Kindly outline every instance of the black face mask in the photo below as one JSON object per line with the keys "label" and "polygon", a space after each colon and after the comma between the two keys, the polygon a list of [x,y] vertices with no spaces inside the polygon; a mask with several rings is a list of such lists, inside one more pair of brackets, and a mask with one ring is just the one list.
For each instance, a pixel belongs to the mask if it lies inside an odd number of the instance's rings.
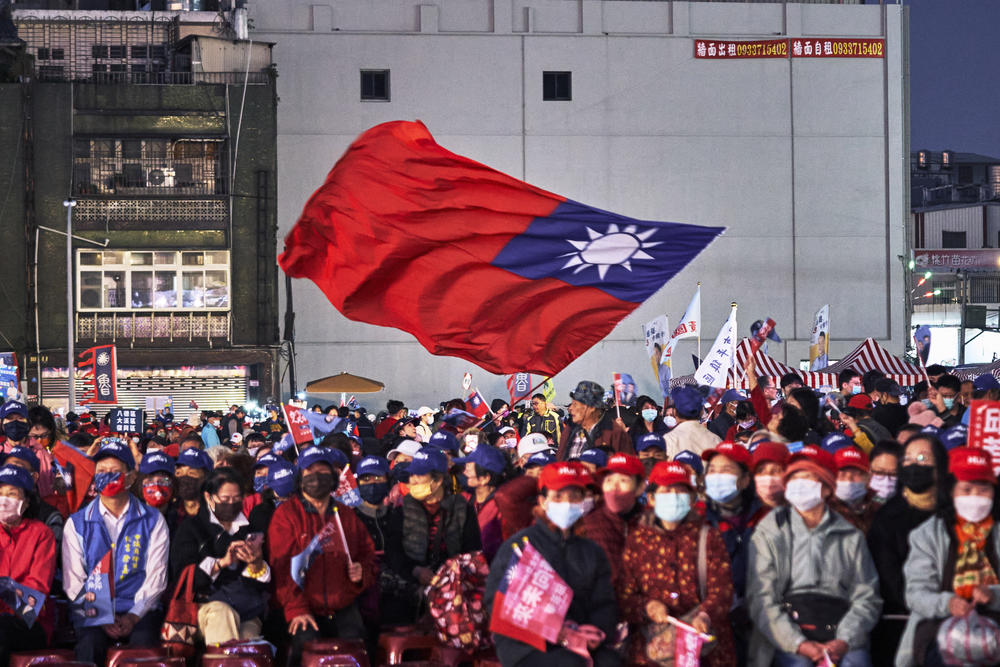
{"label": "black face mask", "polygon": [[3,430],[6,437],[10,440],[18,443],[26,438],[30,429],[30,425],[24,421],[12,421],[3,425]]}
{"label": "black face mask", "polygon": [[338,476],[330,473],[313,473],[302,477],[302,489],[306,496],[316,499],[322,499],[328,497],[337,486],[339,482]]}
{"label": "black face mask", "polygon": [[242,509],[242,503],[228,503],[216,502],[214,512],[215,515],[218,520],[225,523],[231,522],[238,517]]}
{"label": "black face mask", "polygon": [[360,496],[364,501],[374,505],[380,505],[388,494],[389,490],[389,486],[388,482],[377,482],[370,484],[360,484],[358,488]]}
{"label": "black face mask", "polygon": [[201,489],[202,482],[200,479],[188,476],[182,476],[177,478],[177,482],[178,490],[177,494],[180,499],[187,501],[192,501],[198,499]]}
{"label": "black face mask", "polygon": [[926,491],[935,485],[935,468],[916,464],[909,464],[901,467],[899,475],[899,482],[906,488],[915,493],[921,493]]}
{"label": "black face mask", "polygon": [[646,473],[647,479],[658,460],[654,458],[646,458],[641,460],[643,465]]}

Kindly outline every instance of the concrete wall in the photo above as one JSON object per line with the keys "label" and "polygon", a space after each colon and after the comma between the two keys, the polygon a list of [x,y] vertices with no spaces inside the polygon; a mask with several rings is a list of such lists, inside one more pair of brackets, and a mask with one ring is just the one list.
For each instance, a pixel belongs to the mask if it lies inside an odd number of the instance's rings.
{"label": "concrete wall", "polygon": [[[906,178],[904,75],[905,19],[902,7],[736,3],[616,2],[557,0],[443,0],[433,3],[358,0],[251,2],[255,39],[274,41],[278,78],[279,239],[290,229],[308,198],[349,143],[362,131],[382,121],[420,118],[443,146],[573,199],[634,217],[728,226],[728,232],[602,341],[555,378],[560,401],[581,377],[609,384],[612,371],[631,371],[644,391],[656,394],[642,342],[641,324],[665,311],[675,322],[701,280],[706,349],[733,301],[739,302],[742,334],[753,320],[773,316],[786,345],[771,344],[770,354],[793,365],[806,358],[813,314],[822,304],[831,303],[833,359],[849,351],[865,336],[874,335],[896,354],[904,349],[903,270]],[[462,360],[431,357],[407,334],[345,320],[310,282],[294,281],[299,384],[343,369],[386,381],[388,394],[416,405],[458,394],[463,371],[472,370],[475,383],[489,396],[505,394],[503,381]],[[695,60],[692,36],[769,39],[782,36],[885,36],[886,59]],[[358,71],[363,68],[391,69],[391,102],[360,102]],[[573,71],[573,101],[542,102],[542,70]],[[694,341],[678,348],[679,372],[689,372]]]}

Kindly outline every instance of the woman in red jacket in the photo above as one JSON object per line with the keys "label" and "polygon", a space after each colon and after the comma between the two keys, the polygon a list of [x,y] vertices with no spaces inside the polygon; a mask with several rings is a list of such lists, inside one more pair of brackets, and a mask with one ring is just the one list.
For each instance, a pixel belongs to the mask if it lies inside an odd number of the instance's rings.
{"label": "woman in red jacket", "polygon": [[[51,530],[40,521],[23,517],[36,488],[30,473],[19,467],[9,465],[0,467],[0,577],[9,577],[17,584],[48,597],[56,565],[56,545]],[[13,609],[0,601],[0,664],[7,665],[11,652],[42,649],[46,646],[47,638],[44,630],[36,620],[45,599],[34,599],[30,592],[21,589],[17,608]]]}
{"label": "woman in red jacket", "polygon": [[715,634],[718,644],[701,662],[707,667],[726,667],[736,664],[736,654],[728,615],[734,596],[729,557],[719,531],[709,525],[706,535],[706,565],[702,582],[698,560],[702,529],[706,521],[692,508],[695,494],[687,468],[676,462],[661,462],[654,467],[649,477],[648,496],[654,500],[654,512],[645,515],[636,529],[629,533],[624,550],[622,569],[623,576],[620,603],[624,619],[630,623],[631,652],[628,664],[645,665],[656,664],[646,659],[646,643],[644,631],[649,624],[665,624],[668,616],[686,621],[700,631]]}

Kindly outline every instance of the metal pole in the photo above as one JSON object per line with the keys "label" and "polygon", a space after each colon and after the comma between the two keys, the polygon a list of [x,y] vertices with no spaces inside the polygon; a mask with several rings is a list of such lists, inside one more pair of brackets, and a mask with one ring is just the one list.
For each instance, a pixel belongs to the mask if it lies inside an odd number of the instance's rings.
{"label": "metal pole", "polygon": [[66,227],[66,272],[67,330],[67,360],[68,382],[68,401],[67,412],[73,410],[76,404],[75,379],[75,357],[74,340],[75,336],[74,317],[73,261],[72,254],[73,249],[72,222],[72,211],[76,204],[75,199],[66,199],[63,203],[67,210]]}
{"label": "metal pole", "polygon": [[960,366],[965,363],[966,331],[966,314],[968,302],[968,273],[964,272],[960,274],[961,280],[961,301],[959,345],[959,353],[958,362]]}

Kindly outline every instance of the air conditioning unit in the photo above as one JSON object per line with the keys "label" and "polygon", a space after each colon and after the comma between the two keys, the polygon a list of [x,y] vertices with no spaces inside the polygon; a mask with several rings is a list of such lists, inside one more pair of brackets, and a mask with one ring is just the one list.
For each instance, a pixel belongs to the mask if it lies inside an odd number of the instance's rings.
{"label": "air conditioning unit", "polygon": [[149,170],[146,183],[147,187],[167,187],[171,188],[175,187],[175,172],[173,168],[164,167]]}

